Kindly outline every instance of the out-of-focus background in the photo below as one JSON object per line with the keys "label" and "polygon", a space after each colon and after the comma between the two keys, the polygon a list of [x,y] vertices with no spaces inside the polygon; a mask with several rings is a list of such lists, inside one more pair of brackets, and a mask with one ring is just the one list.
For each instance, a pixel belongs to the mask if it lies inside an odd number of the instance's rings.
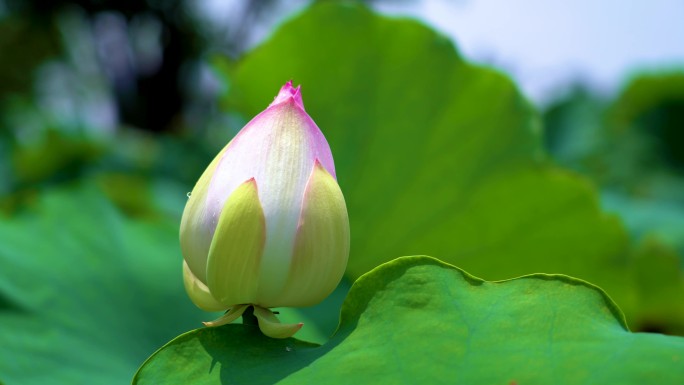
{"label": "out-of-focus background", "polygon": [[[306,1],[246,1],[230,0],[114,2],[105,1],[32,1],[2,0],[0,6],[2,62],[0,89],[2,163],[0,190],[3,194],[2,205],[9,212],[30,190],[78,177],[79,173],[96,166],[120,171],[126,157],[146,158],[145,152],[132,147],[148,139],[158,146],[199,146],[208,158],[240,124],[217,108],[218,95],[231,83],[212,70],[211,59],[215,54],[236,58],[269,36],[277,25],[310,4]],[[684,25],[677,20],[684,10],[682,2],[609,1],[598,4],[588,1],[555,4],[534,0],[509,3],[494,1],[369,1],[379,13],[416,18],[453,40],[469,61],[498,69],[512,77],[524,93],[545,116],[547,146],[560,164],[577,168],[614,187],[635,189],[649,179],[681,166],[680,107]],[[185,182],[194,181],[197,165],[173,167],[160,165],[168,177]],[[609,135],[619,135],[619,143],[604,152],[605,140],[618,139]],[[142,168],[151,165],[142,158],[125,165]],[[109,146],[123,136],[131,141]]]}
{"label": "out-of-focus background", "polygon": [[[0,0],[0,369],[0,383],[37,383],[56,375],[60,383],[98,376],[94,383],[118,383],[162,343],[212,317],[194,308],[182,294],[177,229],[187,194],[214,154],[264,105],[247,104],[246,79],[251,57],[266,57],[278,47],[257,48],[295,16],[306,12],[312,1],[199,0],[195,1],[148,0],[144,1],[81,0],[70,1]],[[580,176],[605,213],[613,213],[626,239],[610,255],[629,255],[620,261],[630,272],[611,287],[599,282],[626,312],[633,330],[684,334],[684,310],[668,313],[683,298],[684,240],[684,22],[684,2],[663,0],[546,2],[541,0],[503,1],[378,0],[362,2],[376,14],[417,20],[454,43],[462,60],[510,76],[525,99],[511,101],[524,105],[526,99],[539,113],[533,125],[544,148],[534,156]],[[325,307],[327,316],[315,308],[293,316],[310,317],[320,328],[307,337],[323,341],[334,328],[345,290],[361,270],[357,267]],[[394,41],[401,58],[383,64],[387,70],[425,54],[425,66],[413,66],[411,76],[393,81],[406,83],[406,93],[430,71],[431,55],[409,44],[403,51],[400,35]],[[334,98],[336,90],[303,83],[304,98]],[[341,43],[322,34],[317,42],[321,57],[328,57]],[[270,93],[258,97],[268,101],[279,87],[254,76],[255,89]],[[323,123],[329,115],[313,101],[311,114],[336,149]],[[293,65],[289,58],[274,55],[263,73]],[[356,62],[363,69],[379,65],[366,58],[374,51],[361,47]],[[430,241],[428,235],[396,253],[430,253],[418,247]],[[355,199],[352,176],[340,182],[353,208]],[[492,279],[511,278],[519,272],[491,274],[485,269],[471,272]],[[420,93],[412,96],[420,101],[447,99],[454,95]],[[315,49],[308,46],[301,61],[316,63]],[[340,152],[335,161],[342,170],[353,159]],[[358,79],[371,91],[382,76]],[[353,111],[369,121],[383,114],[376,111]],[[301,83],[301,65],[284,74]],[[368,163],[363,171],[379,167],[390,176],[389,166]],[[370,42],[355,34],[353,43],[365,48]],[[673,283],[642,291],[636,289],[667,281]],[[390,211],[399,214],[404,203],[398,202]],[[297,31],[297,20],[283,36]],[[586,239],[590,245],[601,244],[602,239]],[[329,69],[333,80],[342,69]],[[295,48],[288,53],[294,57],[301,53]],[[500,115],[503,127],[510,116]],[[364,220],[351,229],[363,229]],[[548,272],[576,274],[571,270]]]}

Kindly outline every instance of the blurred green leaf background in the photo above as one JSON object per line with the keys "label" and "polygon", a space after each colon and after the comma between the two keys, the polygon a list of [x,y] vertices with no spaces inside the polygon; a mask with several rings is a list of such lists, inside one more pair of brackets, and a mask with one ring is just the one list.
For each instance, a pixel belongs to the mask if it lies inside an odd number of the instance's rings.
{"label": "blurred green leaf background", "polygon": [[[684,64],[627,76],[620,91],[606,95],[581,81],[542,102],[530,102],[505,72],[472,63],[451,40],[417,21],[378,16],[384,2],[319,2],[271,28],[280,14],[291,14],[293,7],[276,1],[246,2],[232,9],[221,28],[207,22],[191,2],[175,1],[122,2],[81,0],[48,2],[0,1],[0,329],[0,382],[8,384],[57,383],[119,383],[129,381],[142,361],[169,340],[215,316],[196,309],[183,293],[177,230],[186,195],[211,159],[250,118],[266,107],[285,80],[302,84],[305,107],[329,140],[349,209],[352,229],[352,253],[346,279],[329,299],[312,309],[282,309],[284,320],[304,320],[307,325],[298,338],[323,343],[337,326],[341,304],[352,281],[379,264],[404,255],[431,254],[487,280],[505,279],[531,273],[563,273],[600,285],[622,309],[632,330],[684,336]],[[269,38],[254,49],[247,43],[265,29]]]}

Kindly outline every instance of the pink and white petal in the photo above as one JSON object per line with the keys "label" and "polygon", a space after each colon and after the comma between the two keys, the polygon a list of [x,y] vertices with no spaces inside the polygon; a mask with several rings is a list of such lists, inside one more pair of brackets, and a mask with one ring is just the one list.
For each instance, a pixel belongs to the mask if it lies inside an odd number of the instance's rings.
{"label": "pink and white petal", "polygon": [[229,151],[225,153],[210,185],[208,197],[208,211],[214,215],[212,223],[216,224],[227,195],[246,179],[254,178],[259,186],[259,194],[265,217],[267,239],[262,260],[262,281],[266,284],[260,289],[267,298],[276,295],[284,283],[285,275],[290,262],[290,255],[282,250],[291,250],[295,235],[301,201],[311,165],[314,161],[308,136],[304,134],[293,103],[285,103],[270,108],[252,121],[234,140]]}
{"label": "pink and white petal", "polygon": [[304,109],[303,101],[300,90],[302,86],[297,86],[295,89],[292,85],[292,80],[290,80],[281,88],[278,94],[274,99],[274,101],[268,106],[270,107],[287,101],[292,98],[297,105],[302,109]]}
{"label": "pink and white petal", "polygon": [[243,181],[254,177],[259,187],[259,195],[266,222],[266,241],[262,257],[259,292],[258,297],[262,300],[261,305],[268,306],[276,301],[286,281],[299,219],[304,191],[315,160],[320,158],[323,167],[334,176],[334,166],[330,149],[322,133],[302,108],[300,92],[287,83],[274,103],[245,126],[232,142],[229,150],[225,152],[210,183],[207,198],[207,210],[211,216],[210,225],[216,228],[227,195],[231,194]]}

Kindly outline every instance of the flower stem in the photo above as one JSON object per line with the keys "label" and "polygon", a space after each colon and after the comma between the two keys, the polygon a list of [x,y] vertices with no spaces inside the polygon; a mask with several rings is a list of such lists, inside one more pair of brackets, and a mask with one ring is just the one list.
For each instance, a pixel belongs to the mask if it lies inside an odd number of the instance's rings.
{"label": "flower stem", "polygon": [[254,308],[253,306],[249,306],[244,312],[242,315],[242,323],[246,325],[257,325],[258,327],[258,321],[255,315],[254,314]]}

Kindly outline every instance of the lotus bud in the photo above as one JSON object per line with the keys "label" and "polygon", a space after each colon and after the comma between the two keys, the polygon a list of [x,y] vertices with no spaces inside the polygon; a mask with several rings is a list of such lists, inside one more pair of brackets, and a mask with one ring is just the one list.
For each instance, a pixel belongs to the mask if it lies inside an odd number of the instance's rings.
{"label": "lotus bud", "polygon": [[330,294],[340,281],[345,270],[349,252],[349,224],[344,198],[337,183],[332,155],[327,141],[317,126],[305,111],[299,87],[295,88],[288,81],[267,109],[251,120],[217,155],[199,179],[192,191],[183,213],[180,230],[180,243],[184,259],[183,266],[185,288],[192,301],[200,308],[209,311],[227,310],[224,316],[205,325],[216,326],[231,322],[241,316],[252,305],[262,333],[275,338],[291,337],[303,324],[281,325],[270,307],[302,307],[317,304]]}

